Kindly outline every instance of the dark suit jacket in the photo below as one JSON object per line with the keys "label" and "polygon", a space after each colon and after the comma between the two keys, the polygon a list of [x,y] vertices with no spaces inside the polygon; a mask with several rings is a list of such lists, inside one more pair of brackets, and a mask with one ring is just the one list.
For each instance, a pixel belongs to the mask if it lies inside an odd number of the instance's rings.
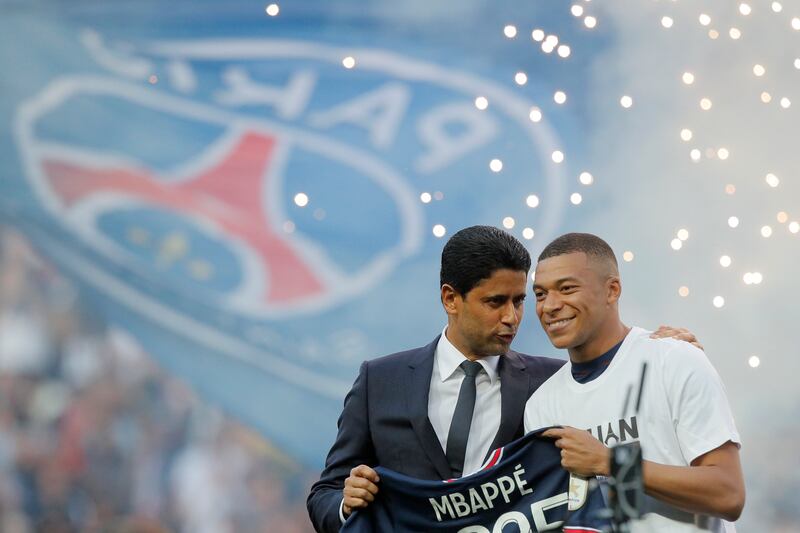
{"label": "dark suit jacket", "polygon": [[[338,422],[338,434],[326,460],[326,465],[319,480],[312,487],[306,504],[315,529],[319,532],[334,533],[340,529],[339,509],[344,483],[352,468],[359,465],[382,466],[419,479],[448,479],[452,477],[448,462],[428,417],[428,398],[435,351],[439,337],[427,346],[364,362],[352,388],[345,398],[343,411]],[[490,449],[502,446],[523,435],[523,415],[526,402],[532,393],[563,364],[563,360],[529,356],[511,351],[499,359],[498,371],[501,385],[501,424]]]}

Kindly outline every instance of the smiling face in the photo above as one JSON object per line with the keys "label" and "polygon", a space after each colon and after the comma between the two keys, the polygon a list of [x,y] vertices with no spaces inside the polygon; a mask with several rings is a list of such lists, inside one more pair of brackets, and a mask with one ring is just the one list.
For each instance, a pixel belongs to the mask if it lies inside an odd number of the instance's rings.
{"label": "smiling face", "polygon": [[595,258],[583,252],[572,252],[540,260],[535,269],[534,292],[536,299],[536,313],[544,330],[556,348],[567,348],[573,361],[589,360],[600,355],[615,344],[622,324],[619,319],[617,304],[621,291],[619,277],[614,266],[602,258]]}
{"label": "smiling face", "polygon": [[447,284],[442,286],[442,301],[448,316],[447,337],[455,347],[471,360],[506,353],[509,349],[523,315],[527,276],[527,272],[508,269],[494,270],[490,277],[482,280],[463,296]]}

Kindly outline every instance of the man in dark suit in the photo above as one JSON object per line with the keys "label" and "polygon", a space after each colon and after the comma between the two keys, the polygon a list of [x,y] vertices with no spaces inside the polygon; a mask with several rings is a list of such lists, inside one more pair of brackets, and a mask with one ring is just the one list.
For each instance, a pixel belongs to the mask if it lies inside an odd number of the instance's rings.
{"label": "man in dark suit", "polygon": [[[353,510],[370,505],[378,491],[379,479],[373,467],[379,465],[419,479],[450,479],[477,471],[490,451],[523,435],[523,411],[528,397],[565,362],[561,360],[523,355],[509,349],[523,315],[530,256],[522,244],[510,234],[490,226],[473,226],[455,233],[443,248],[440,278],[441,300],[447,315],[447,325],[443,333],[426,346],[363,362],[355,383],[345,399],[344,408],[338,422],[338,435],[329,453],[320,480],[313,485],[307,501],[308,512],[317,532],[335,533]],[[694,337],[684,330],[670,330],[669,334],[693,341]]]}

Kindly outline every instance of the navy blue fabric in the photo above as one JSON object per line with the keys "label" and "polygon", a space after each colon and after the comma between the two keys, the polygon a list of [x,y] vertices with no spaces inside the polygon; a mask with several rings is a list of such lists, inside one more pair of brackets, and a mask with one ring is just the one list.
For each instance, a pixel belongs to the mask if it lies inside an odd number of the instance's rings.
{"label": "navy blue fabric", "polygon": [[448,482],[419,480],[380,467],[376,469],[381,478],[380,489],[375,501],[368,507],[353,514],[341,529],[342,533],[423,532],[448,532],[479,533],[495,531],[532,531],[560,531],[571,532],[601,531],[610,526],[609,522],[600,516],[606,505],[600,490],[589,490],[585,501],[581,507],[571,512],[567,511],[567,494],[570,475],[560,465],[560,452],[551,439],[540,437],[541,430],[530,433],[502,448],[502,457],[497,464],[469,476]]}
{"label": "navy blue fabric", "polygon": [[[341,527],[339,511],[344,483],[351,469],[361,464],[384,467],[414,478],[432,480],[448,479],[453,477],[448,461],[428,417],[428,398],[437,338],[426,346],[364,362],[355,383],[345,399],[343,410],[338,423],[338,434],[326,460],[326,465],[319,480],[312,487],[307,501],[308,513],[317,532],[334,533]],[[561,360],[528,356],[511,351],[500,358],[498,372],[501,382],[501,417],[500,426],[490,449],[499,448],[522,436],[524,432],[523,419],[525,404],[532,393],[565,363]]]}
{"label": "navy blue fabric", "polygon": [[584,363],[572,363],[571,370],[572,375],[575,380],[580,383],[587,383],[597,378],[607,369],[620,347],[624,341],[624,339],[609,350],[597,358]]}

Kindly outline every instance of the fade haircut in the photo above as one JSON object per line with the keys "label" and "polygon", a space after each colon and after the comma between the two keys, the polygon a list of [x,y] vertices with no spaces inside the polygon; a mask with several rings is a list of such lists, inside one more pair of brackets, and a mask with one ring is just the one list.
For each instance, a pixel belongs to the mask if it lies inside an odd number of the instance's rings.
{"label": "fade haircut", "polygon": [[582,252],[586,254],[589,258],[612,264],[615,272],[618,268],[617,260],[613,251],[606,241],[595,235],[587,233],[567,233],[557,238],[547,245],[538,257],[537,262],[553,257],[573,253]]}
{"label": "fade haircut", "polygon": [[441,255],[440,287],[447,284],[463,297],[480,282],[490,277],[496,270],[505,269],[528,272],[531,265],[530,255],[521,242],[507,232],[491,226],[472,226],[463,229],[454,234],[445,245]]}

